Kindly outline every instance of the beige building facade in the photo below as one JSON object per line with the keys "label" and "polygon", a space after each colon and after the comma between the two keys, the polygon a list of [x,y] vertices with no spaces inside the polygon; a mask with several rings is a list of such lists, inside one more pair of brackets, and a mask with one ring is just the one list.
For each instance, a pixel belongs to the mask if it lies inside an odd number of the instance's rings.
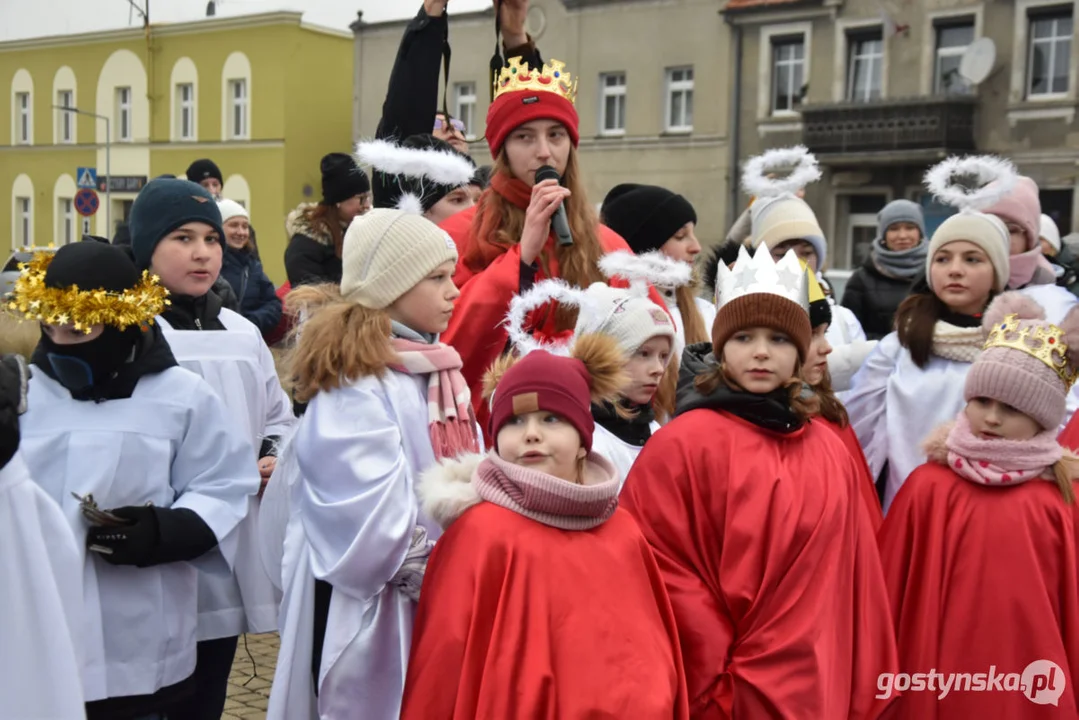
{"label": "beige building facade", "polygon": [[[694,204],[699,218],[697,234],[704,242],[717,242],[727,234],[730,103],[729,44],[730,31],[719,11],[723,4],[717,0],[531,0],[528,27],[544,58],[565,61],[567,70],[579,78],[576,106],[580,117],[581,157],[590,201],[598,205],[611,187],[626,182],[662,185],[686,196]],[[474,159],[481,165],[492,162],[483,134],[489,98],[489,62],[494,45],[494,11],[453,15],[451,2],[450,31],[452,62],[449,84],[449,111],[467,124]],[[390,73],[407,21],[366,25],[362,19],[353,25],[355,37],[354,135],[358,138],[373,136],[378,123]]]}
{"label": "beige building facade", "polygon": [[[804,143],[817,155],[825,171],[823,179],[806,193],[829,237],[833,268],[857,267],[864,258],[875,233],[875,214],[888,200],[907,197],[924,205],[930,230],[949,212],[928,199],[920,182],[927,167],[951,154],[996,153],[1010,158],[1040,185],[1043,210],[1054,217],[1063,234],[1079,228],[1079,135],[1075,123],[1079,69],[1074,20],[1076,3],[1065,0],[1012,0],[1004,3],[950,0],[729,0],[722,12],[731,29],[732,96],[739,110],[730,137],[738,149],[738,163],[768,148]],[[979,38],[990,38],[996,51],[980,53],[987,77],[974,86],[957,73],[966,49]],[[732,191],[732,202],[746,203]]]}

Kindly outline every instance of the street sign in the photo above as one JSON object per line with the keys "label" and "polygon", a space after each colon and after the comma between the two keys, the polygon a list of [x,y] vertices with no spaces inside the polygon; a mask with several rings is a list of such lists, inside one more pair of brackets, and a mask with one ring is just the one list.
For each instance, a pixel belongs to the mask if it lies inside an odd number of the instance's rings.
{"label": "street sign", "polygon": [[96,186],[99,192],[128,192],[137,193],[145,186],[148,181],[148,176],[98,176]]}
{"label": "street sign", "polygon": [[96,188],[98,183],[97,173],[95,168],[85,167],[77,167],[77,187],[81,188],[92,189]]}
{"label": "street sign", "polygon": [[95,190],[86,188],[78,190],[74,198],[75,207],[78,213],[85,217],[94,215],[99,210],[99,198]]}

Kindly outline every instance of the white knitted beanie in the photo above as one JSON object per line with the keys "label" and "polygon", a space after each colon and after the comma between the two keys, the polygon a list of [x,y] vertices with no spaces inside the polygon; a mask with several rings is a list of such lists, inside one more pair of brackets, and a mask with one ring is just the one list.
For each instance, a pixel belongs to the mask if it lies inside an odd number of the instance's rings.
{"label": "white knitted beanie", "polygon": [[963,210],[945,220],[934,233],[930,241],[926,258],[926,277],[932,290],[931,270],[934,255],[942,246],[955,241],[967,241],[977,246],[985,252],[994,269],[994,289],[998,292],[1002,292],[1007,284],[1010,273],[1009,255],[1010,251],[1010,242],[1008,230],[1002,221],[995,216],[971,210]]}
{"label": "white knitted beanie", "polygon": [[449,261],[456,262],[458,255],[455,243],[447,233],[422,216],[394,209],[374,209],[353,220],[344,237],[342,255],[343,270],[340,291],[345,299],[373,309],[384,309],[410,290],[441,264]]}
{"label": "white knitted beanie", "polygon": [[1054,220],[1048,215],[1043,213],[1040,217],[1040,239],[1045,239],[1056,252],[1060,252],[1061,248],[1061,237],[1060,232]]}
{"label": "white knitted beanie", "polygon": [[824,235],[814,212],[804,200],[794,195],[788,194],[771,197],[759,197],[751,207],[751,245],[755,249],[764,243],[771,250],[778,245],[789,240],[800,239],[807,241],[813,246],[817,256],[817,269],[824,268],[827,257],[827,246]]}
{"label": "white knitted beanie", "polygon": [[240,217],[249,218],[249,214],[243,205],[235,201],[227,199],[223,199],[216,201],[221,215],[221,220],[222,224],[235,217]]}
{"label": "white knitted beanie", "polygon": [[626,356],[630,357],[646,342],[655,337],[669,337],[673,348],[676,335],[675,327],[668,313],[650,300],[647,296],[630,289],[613,288],[603,283],[596,282],[589,286],[585,292],[574,333],[577,337],[587,333],[601,333],[612,337]]}

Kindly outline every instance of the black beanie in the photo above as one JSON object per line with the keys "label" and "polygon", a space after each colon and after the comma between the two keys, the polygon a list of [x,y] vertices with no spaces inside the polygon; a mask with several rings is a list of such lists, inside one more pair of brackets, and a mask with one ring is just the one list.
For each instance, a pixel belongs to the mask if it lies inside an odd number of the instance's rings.
{"label": "black beanie", "polygon": [[200,159],[193,162],[186,170],[186,176],[188,180],[196,183],[200,183],[207,178],[216,178],[220,183],[224,183],[221,171],[217,165],[210,159]]}
{"label": "black beanie", "polygon": [[82,241],[63,246],[57,249],[45,272],[44,285],[54,288],[65,288],[76,285],[82,290],[104,290],[108,292],[119,293],[137,287],[141,275],[128,255],[119,248],[98,241]]}
{"label": "black beanie", "polygon": [[324,156],[321,161],[320,166],[322,177],[322,188],[323,204],[335,204],[361,194],[369,192],[371,188],[367,176],[350,155],[339,153],[331,153]]}
{"label": "black beanie", "polygon": [[658,249],[688,222],[696,223],[697,217],[693,206],[682,196],[657,186],[633,184],[623,184],[615,187],[607,195],[601,207],[601,215],[605,224],[624,238],[632,250],[638,254]]}
{"label": "black beanie", "polygon": [[[393,175],[376,171],[373,192],[373,206],[377,208],[396,208],[402,195],[410,194],[419,198],[424,212],[428,211],[443,198],[458,187],[454,185],[444,185],[422,178],[403,174]],[[470,162],[471,158],[458,152],[446,142],[429,134],[419,134],[408,137],[400,143],[400,147],[413,150],[426,150],[446,152],[461,156]]]}
{"label": "black beanie", "polygon": [[224,238],[220,211],[214,198],[206,189],[188,180],[159,178],[151,181],[141,190],[133,204],[128,221],[132,251],[139,269],[149,268],[154,251],[158,243],[171,232],[189,222],[201,222],[209,225],[218,233],[220,238]]}

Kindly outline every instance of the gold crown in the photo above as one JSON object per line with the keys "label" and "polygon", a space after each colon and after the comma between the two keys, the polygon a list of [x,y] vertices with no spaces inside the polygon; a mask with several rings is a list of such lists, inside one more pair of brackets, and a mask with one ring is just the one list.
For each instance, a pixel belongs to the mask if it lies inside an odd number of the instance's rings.
{"label": "gold crown", "polygon": [[990,332],[983,348],[1002,347],[1022,351],[1042,361],[1057,374],[1069,390],[1077,378],[1077,371],[1069,366],[1067,355],[1068,347],[1065,341],[1063,331],[1055,325],[1020,328],[1018,314],[1008,314],[1002,322],[994,326]]}
{"label": "gold crown", "polygon": [[508,67],[503,67],[495,82],[494,97],[496,99],[503,94],[516,91],[528,91],[553,92],[567,99],[571,104],[575,103],[577,91],[577,79],[565,70],[565,63],[553,59],[548,63],[544,64],[540,72],[531,69],[523,57],[515,57],[508,60]]}

